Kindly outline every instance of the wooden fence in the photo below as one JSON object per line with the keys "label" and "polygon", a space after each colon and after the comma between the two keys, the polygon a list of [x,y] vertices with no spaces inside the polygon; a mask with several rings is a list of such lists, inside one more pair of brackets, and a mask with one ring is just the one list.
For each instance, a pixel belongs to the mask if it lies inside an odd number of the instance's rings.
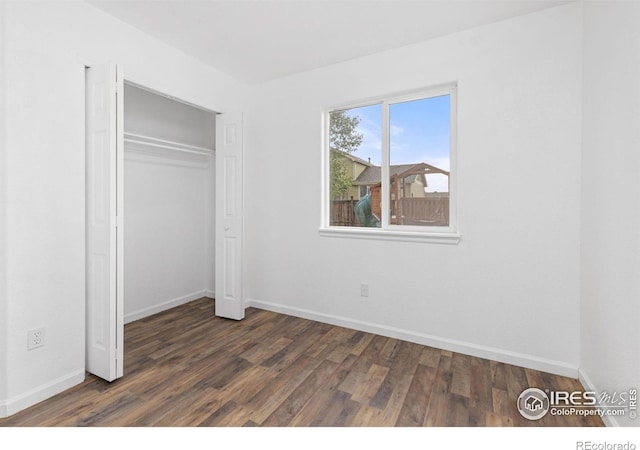
{"label": "wooden fence", "polygon": [[434,226],[447,226],[449,223],[449,196],[439,196],[437,197],[415,198],[401,198],[398,203],[398,212],[396,220],[398,224],[411,225]]}
{"label": "wooden fence", "polygon": [[359,226],[355,218],[354,208],[358,200],[332,200],[330,207],[330,226]]}
{"label": "wooden fence", "polygon": [[[444,195],[422,198],[403,198],[398,201],[397,208],[398,213],[394,221],[392,218],[392,223],[402,225],[443,226],[447,226],[449,222],[449,199],[448,195]],[[356,221],[354,209],[358,200],[332,200],[330,210],[330,226],[362,226]]]}

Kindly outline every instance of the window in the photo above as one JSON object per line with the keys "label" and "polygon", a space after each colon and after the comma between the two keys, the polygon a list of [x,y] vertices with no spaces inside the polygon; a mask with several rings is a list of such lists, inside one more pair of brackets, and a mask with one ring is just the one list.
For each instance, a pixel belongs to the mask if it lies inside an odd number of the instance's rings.
{"label": "window", "polygon": [[335,109],[328,112],[326,119],[327,129],[326,172],[327,196],[325,222],[322,231],[331,234],[351,235],[364,234],[377,237],[447,237],[457,239],[455,176],[455,134],[456,88],[452,85],[413,94],[380,99],[359,106]]}

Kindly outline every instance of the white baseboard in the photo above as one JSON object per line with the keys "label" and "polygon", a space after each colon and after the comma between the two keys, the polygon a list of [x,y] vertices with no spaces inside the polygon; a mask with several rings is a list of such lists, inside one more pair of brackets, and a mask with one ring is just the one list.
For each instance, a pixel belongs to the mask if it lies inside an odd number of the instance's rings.
{"label": "white baseboard", "polygon": [[[590,378],[583,369],[579,369],[579,380],[585,389],[585,391],[590,391],[598,393],[603,391],[598,389]],[[601,418],[607,427],[621,427],[615,417],[603,415],[602,414]]]}
{"label": "white baseboard", "polygon": [[124,316],[124,323],[126,324],[155,314],[189,302],[203,297],[208,296],[206,290],[202,290],[184,296],[173,299],[154,305],[129,313]]}
{"label": "white baseboard", "polygon": [[58,378],[28,391],[18,396],[9,399],[0,403],[0,418],[8,417],[31,406],[56,395],[74,386],[83,382],[85,378],[85,370],[81,369]]}
{"label": "white baseboard", "polygon": [[209,298],[215,298],[215,292],[212,290],[207,289],[206,291],[205,289],[205,296]]}
{"label": "white baseboard", "polygon": [[480,345],[416,332],[358,320],[320,313],[313,311],[254,299],[250,299],[245,302],[245,307],[253,307],[348,328],[412,342],[436,348],[482,358],[573,378],[578,379],[578,367],[562,362]]}

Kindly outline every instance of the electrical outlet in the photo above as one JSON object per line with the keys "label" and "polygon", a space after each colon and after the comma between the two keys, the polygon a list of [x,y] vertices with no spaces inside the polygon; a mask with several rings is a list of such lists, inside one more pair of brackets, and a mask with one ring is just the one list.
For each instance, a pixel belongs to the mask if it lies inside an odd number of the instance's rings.
{"label": "electrical outlet", "polygon": [[361,283],[360,292],[361,297],[368,297],[369,295],[369,285],[365,283]]}
{"label": "electrical outlet", "polygon": [[45,342],[45,328],[38,328],[29,330],[28,331],[28,343],[27,348],[29,350],[44,346]]}

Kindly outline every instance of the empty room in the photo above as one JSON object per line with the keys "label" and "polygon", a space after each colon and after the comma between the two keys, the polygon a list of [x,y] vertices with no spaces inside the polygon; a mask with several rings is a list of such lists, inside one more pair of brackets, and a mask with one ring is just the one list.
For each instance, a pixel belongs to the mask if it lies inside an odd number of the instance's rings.
{"label": "empty room", "polygon": [[51,1],[0,1],[0,427],[322,427],[360,429],[367,427],[544,427],[638,429],[636,390],[640,387],[640,201],[640,3],[624,1],[215,1]]}

